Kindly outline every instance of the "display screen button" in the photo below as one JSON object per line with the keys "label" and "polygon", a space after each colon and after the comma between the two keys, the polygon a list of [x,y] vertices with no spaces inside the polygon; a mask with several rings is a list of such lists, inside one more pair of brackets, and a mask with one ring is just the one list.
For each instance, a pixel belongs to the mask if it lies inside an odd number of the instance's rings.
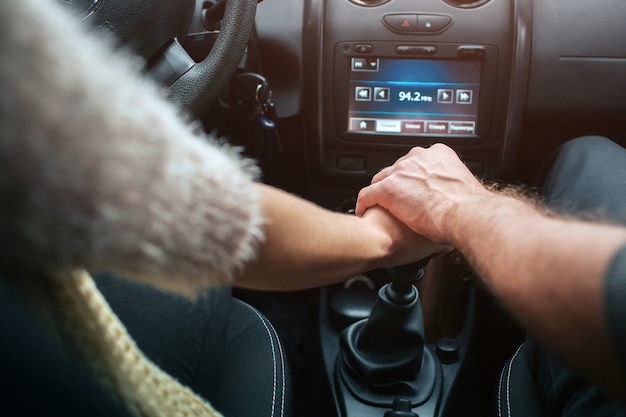
{"label": "display screen button", "polygon": [[374,90],[374,101],[387,102],[390,100],[390,90],[389,88],[379,87],[375,87]]}
{"label": "display screen button", "polygon": [[449,127],[449,134],[474,135],[475,133],[475,122],[450,122]]}
{"label": "display screen button", "polygon": [[456,102],[459,104],[472,104],[473,94],[472,90],[460,89],[456,91]]}
{"label": "display screen button", "polygon": [[427,122],[426,123],[426,133],[448,134],[449,132],[449,122],[429,121]]}
{"label": "display screen button", "polygon": [[350,130],[357,132],[376,132],[376,119],[354,118],[350,118]]}
{"label": "display screen button", "polygon": [[403,121],[402,124],[402,133],[415,134],[420,134],[424,133],[424,122],[422,121]]}
{"label": "display screen button", "polygon": [[402,123],[400,120],[386,119],[376,119],[376,131],[386,133],[401,133],[401,128]]}
{"label": "display screen button", "polygon": [[359,72],[374,72],[378,71],[379,67],[379,59],[375,58],[374,59],[370,58],[352,58],[351,63],[351,67],[352,71]]}
{"label": "display screen button", "polygon": [[453,103],[454,99],[454,95],[453,90],[449,89],[438,89],[437,95],[438,99],[437,98],[438,103]]}
{"label": "display screen button", "polygon": [[360,86],[356,86],[358,87],[355,87],[355,100],[358,101],[371,101],[371,87]]}

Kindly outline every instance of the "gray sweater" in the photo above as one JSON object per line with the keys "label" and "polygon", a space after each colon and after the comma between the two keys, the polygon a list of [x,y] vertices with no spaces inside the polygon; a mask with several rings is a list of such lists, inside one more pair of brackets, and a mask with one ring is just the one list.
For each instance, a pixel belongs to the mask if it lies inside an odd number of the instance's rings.
{"label": "gray sweater", "polygon": [[230,283],[236,270],[253,258],[262,233],[258,194],[253,182],[257,170],[234,151],[206,137],[180,114],[159,89],[140,76],[138,60],[125,52],[115,51],[103,33],[88,35],[88,31],[50,0],[2,0],[0,4],[0,241],[0,264],[4,268],[35,269],[87,267],[91,271],[107,270],[191,295],[200,286]]}

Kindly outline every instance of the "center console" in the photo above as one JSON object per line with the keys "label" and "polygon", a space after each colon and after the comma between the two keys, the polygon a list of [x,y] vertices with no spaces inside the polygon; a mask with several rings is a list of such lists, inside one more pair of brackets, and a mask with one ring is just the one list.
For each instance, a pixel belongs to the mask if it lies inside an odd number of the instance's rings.
{"label": "center console", "polygon": [[[484,179],[508,179],[520,137],[529,71],[531,0],[312,0],[305,3],[302,61],[303,65],[303,111],[309,179],[309,197],[318,204],[348,211],[358,191],[381,169],[392,164],[413,147],[443,142],[454,148],[472,171]],[[369,283],[368,290],[347,286],[322,289],[320,303],[320,338],[324,366],[335,401],[337,416],[403,415],[437,416],[454,415],[454,388],[464,373],[472,318],[473,292],[468,290],[451,260],[431,261],[429,278],[420,285],[442,285],[430,293],[423,287],[425,311],[424,341],[419,343],[424,353],[415,375],[403,376],[362,358],[379,357],[382,351],[395,353],[399,347],[385,342],[393,339],[374,331],[375,355],[360,343],[361,334],[351,338],[349,319],[371,320],[372,293],[390,279],[371,272],[357,278]],[[369,374],[390,376],[381,383]],[[409,389],[397,389],[398,382]]]}
{"label": "center console", "polygon": [[328,184],[365,183],[380,169],[391,164],[413,146],[427,146],[441,141],[455,148],[477,175],[490,178],[506,178],[509,158],[516,150],[516,119],[522,116],[516,102],[518,95],[511,86],[521,84],[515,78],[524,77],[515,64],[525,52],[520,46],[519,21],[527,20],[524,2],[496,1],[465,2],[437,0],[339,1],[311,1],[305,11],[304,54],[304,105],[312,178],[328,190]]}

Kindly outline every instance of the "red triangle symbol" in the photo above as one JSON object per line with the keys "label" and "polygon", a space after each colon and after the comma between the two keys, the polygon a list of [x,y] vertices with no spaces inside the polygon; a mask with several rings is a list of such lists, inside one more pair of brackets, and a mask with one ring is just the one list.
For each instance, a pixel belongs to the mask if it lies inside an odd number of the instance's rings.
{"label": "red triangle symbol", "polygon": [[411,26],[411,25],[407,19],[405,19],[401,25],[401,27],[406,28],[410,28]]}

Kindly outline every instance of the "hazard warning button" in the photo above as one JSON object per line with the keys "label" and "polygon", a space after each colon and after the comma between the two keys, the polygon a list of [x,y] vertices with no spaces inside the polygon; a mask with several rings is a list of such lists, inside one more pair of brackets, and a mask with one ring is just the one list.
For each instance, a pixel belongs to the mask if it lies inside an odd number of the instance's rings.
{"label": "hazard warning button", "polygon": [[383,16],[383,22],[393,31],[397,32],[414,33],[418,31],[418,14],[388,14]]}

